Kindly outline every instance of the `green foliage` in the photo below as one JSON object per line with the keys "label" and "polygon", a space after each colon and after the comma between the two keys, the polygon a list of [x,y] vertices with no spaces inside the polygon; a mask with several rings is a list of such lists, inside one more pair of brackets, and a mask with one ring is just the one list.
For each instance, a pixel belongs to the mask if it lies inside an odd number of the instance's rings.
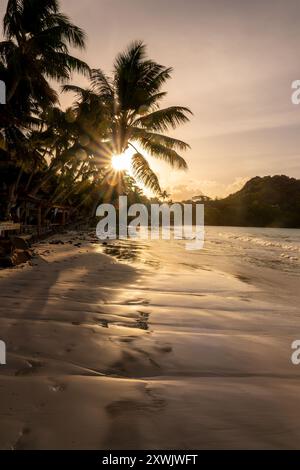
{"label": "green foliage", "polygon": [[205,223],[208,225],[274,227],[300,228],[300,180],[281,175],[276,176],[256,177],[247,182],[245,186],[239,191],[221,200],[210,201],[205,204]]}

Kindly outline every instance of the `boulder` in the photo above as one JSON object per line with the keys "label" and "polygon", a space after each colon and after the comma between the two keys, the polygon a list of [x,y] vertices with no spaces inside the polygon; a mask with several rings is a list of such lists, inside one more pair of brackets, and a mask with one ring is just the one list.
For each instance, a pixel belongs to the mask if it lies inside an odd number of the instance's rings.
{"label": "boulder", "polygon": [[15,249],[23,250],[27,250],[29,247],[29,238],[20,236],[16,236],[11,238],[11,241]]}
{"label": "boulder", "polygon": [[17,265],[25,263],[31,259],[32,257],[30,250],[26,249],[28,250],[15,249],[11,257],[12,262],[13,266],[17,266]]}

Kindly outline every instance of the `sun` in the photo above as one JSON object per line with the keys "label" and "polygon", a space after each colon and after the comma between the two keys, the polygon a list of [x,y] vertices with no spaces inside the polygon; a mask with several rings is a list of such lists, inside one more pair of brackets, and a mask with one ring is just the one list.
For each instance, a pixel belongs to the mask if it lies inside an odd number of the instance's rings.
{"label": "sun", "polygon": [[131,168],[131,156],[132,155],[127,152],[122,153],[124,154],[114,155],[113,154],[111,161],[111,165],[114,170],[118,172],[126,171],[129,172]]}
{"label": "sun", "polygon": [[[132,156],[136,153],[136,149],[133,149],[129,147],[121,154],[114,154],[111,158],[110,165],[111,169],[111,173],[114,181],[117,182],[121,173],[125,173],[134,179],[134,172],[132,166]],[[144,183],[136,179],[135,184],[143,191],[146,196],[150,198],[154,196],[154,193],[150,189],[146,187]],[[136,144],[137,149],[139,149],[138,145]]]}

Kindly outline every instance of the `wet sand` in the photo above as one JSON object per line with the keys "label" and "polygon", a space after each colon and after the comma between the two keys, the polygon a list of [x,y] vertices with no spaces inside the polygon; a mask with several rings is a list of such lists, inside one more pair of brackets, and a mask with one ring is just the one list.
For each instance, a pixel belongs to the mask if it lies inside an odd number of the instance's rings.
{"label": "wet sand", "polygon": [[[0,338],[7,344],[7,366],[0,366],[0,449],[129,449],[298,448],[300,441],[300,368],[291,364],[291,341],[300,338],[298,277],[266,267],[251,266],[219,249],[218,257],[210,247],[197,255],[171,243],[118,242],[108,245],[92,243],[88,236],[77,238],[73,233],[63,236],[64,245],[51,245],[49,240],[37,246],[32,265],[0,271]],[[75,247],[69,240],[83,243]]]}

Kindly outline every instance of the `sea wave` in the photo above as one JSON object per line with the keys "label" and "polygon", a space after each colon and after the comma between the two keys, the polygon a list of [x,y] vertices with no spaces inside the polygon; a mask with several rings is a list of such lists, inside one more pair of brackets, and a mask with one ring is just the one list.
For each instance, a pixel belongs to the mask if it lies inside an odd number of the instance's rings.
{"label": "sea wave", "polygon": [[288,236],[284,235],[275,237],[265,236],[259,236],[247,234],[240,234],[228,232],[219,232],[218,234],[221,239],[236,243],[242,245],[240,246],[246,248],[246,244],[250,249],[250,247],[263,248],[265,253],[270,252],[282,261],[293,262],[298,262],[300,259],[300,240],[290,241]]}

